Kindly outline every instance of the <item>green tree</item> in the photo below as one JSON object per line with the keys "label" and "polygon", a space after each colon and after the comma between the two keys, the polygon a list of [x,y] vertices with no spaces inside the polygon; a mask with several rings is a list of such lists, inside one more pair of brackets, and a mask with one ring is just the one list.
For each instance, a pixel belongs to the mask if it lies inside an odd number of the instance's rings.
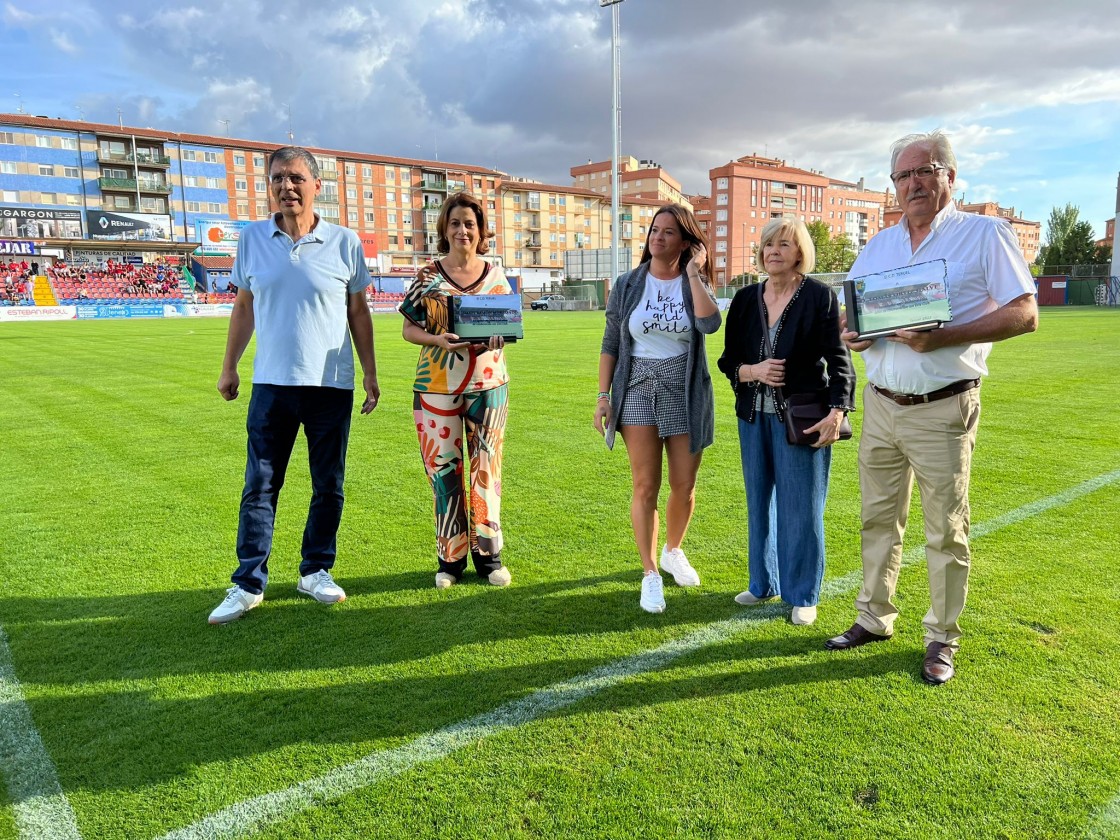
{"label": "green tree", "polygon": [[816,266],[815,270],[823,273],[844,272],[848,271],[856,258],[856,252],[849,238],[844,234],[831,235],[827,224],[821,220],[808,223],[807,227],[816,250]]}
{"label": "green tree", "polygon": [[1063,208],[1053,207],[1047,225],[1046,245],[1041,248],[1035,263],[1043,267],[1053,267],[1094,264],[1100,262],[1092,225],[1087,221],[1079,220],[1079,208],[1067,203]]}

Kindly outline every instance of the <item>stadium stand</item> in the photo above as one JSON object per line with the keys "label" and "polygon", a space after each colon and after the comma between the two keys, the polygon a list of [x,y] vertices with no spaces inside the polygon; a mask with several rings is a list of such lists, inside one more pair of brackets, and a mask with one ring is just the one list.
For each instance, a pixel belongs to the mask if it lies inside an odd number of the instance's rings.
{"label": "stadium stand", "polygon": [[18,263],[14,262],[7,264],[0,263],[0,306],[16,306],[33,305],[34,301],[32,297],[33,287],[33,279],[30,266],[25,262]]}
{"label": "stadium stand", "polygon": [[180,268],[161,260],[141,265],[120,263],[109,260],[102,269],[85,265],[73,266],[58,262],[47,270],[48,279],[59,303],[63,305],[86,303],[119,304],[139,301],[183,301],[184,295],[180,283]]}

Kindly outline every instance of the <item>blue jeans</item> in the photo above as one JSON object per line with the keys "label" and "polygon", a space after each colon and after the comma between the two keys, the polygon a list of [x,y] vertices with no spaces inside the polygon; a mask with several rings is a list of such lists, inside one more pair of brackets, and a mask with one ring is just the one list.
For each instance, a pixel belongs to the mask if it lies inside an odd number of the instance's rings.
{"label": "blue jeans", "polygon": [[739,419],[739,435],[748,510],[749,591],[758,598],[777,596],[792,606],[812,606],[818,603],[825,562],[823,519],[831,461],[831,447],[816,449],[806,446],[794,446],[786,443],[784,423],[775,415],[759,411],[753,424]]}
{"label": "blue jeans", "polygon": [[278,497],[284,482],[287,467],[301,424],[307,440],[312,493],[301,553],[300,575],[307,575],[333,567],[336,554],[336,538],[344,503],[343,486],[345,463],[354,391],[335,388],[253,384],[247,419],[248,442],[245,482],[240,509],[237,543],[238,568],[230,580],[248,592],[262,593],[266,585]]}

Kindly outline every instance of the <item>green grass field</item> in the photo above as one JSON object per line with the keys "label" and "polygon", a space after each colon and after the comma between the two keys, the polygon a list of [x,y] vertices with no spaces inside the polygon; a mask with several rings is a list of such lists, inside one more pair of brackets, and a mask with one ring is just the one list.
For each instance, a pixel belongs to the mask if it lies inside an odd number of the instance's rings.
{"label": "green grass field", "polygon": [[[375,316],[382,405],[353,423],[336,577],[351,597],[329,609],[293,590],[308,489],[305,454],[297,448],[281,502],[266,602],[239,622],[212,628],[205,620],[229,583],[243,470],[248,386],[233,404],[215,393],[227,322],[218,319],[7,324],[0,328],[3,448],[0,463],[0,622],[11,658],[0,648],[0,838],[309,837],[570,838],[1067,838],[1120,837],[1120,592],[1117,497],[1120,484],[1120,311],[1044,309],[1039,333],[997,345],[991,357],[972,484],[974,565],[957,679],[937,689],[921,682],[922,618],[928,603],[916,493],[899,596],[902,615],[892,642],[843,653],[826,652],[822,641],[850,626],[858,577],[858,490],[854,441],[836,447],[827,517],[829,562],[818,624],[794,628],[776,605],[750,612],[731,601],[747,584],[744,495],[730,388],[717,376],[717,443],[706,452],[687,552],[704,580],[698,591],[667,586],[668,611],[651,616],[638,609],[639,568],[628,521],[629,476],[622,444],[610,454],[591,425],[602,313],[526,313],[526,340],[510,349],[511,399],[503,498],[504,557],[515,579],[505,591],[474,582],[437,592],[429,494],[412,428],[410,382],[417,349],[402,342],[397,316]],[[52,767],[35,751],[37,731],[65,796],[51,799]],[[710,343],[713,371],[723,334]]]}

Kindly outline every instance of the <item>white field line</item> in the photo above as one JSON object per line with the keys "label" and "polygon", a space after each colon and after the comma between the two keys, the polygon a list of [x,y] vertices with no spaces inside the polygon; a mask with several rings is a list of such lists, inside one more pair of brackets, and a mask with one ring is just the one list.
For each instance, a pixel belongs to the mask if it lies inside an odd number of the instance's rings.
{"label": "white field line", "polygon": [[1120,840],[1120,793],[1100,812],[1088,828],[1086,835],[1086,840]]}
{"label": "white field line", "polygon": [[30,712],[15,674],[6,634],[0,627],[0,776],[5,778],[13,805],[18,837],[39,840],[77,840],[81,837],[73,810],[58,781],[56,770],[33,723]]}
{"label": "white field line", "polygon": [[[619,684],[629,678],[658,669],[689,653],[727,640],[749,627],[786,615],[786,609],[778,604],[769,604],[747,611],[738,617],[710,624],[685,636],[511,701],[493,710],[424,735],[396,748],[372,753],[356,761],[283,790],[254,797],[228,807],[186,827],[168,833],[160,840],[211,840],[251,835],[267,825],[403,773],[417,765],[442,759],[462,747],[529,722]],[[1120,469],[1085,482],[1059,494],[1029,504],[972,528],[972,539],[982,537],[1068,503],[1120,480]],[[862,574],[858,571],[824,582],[821,599],[849,593],[860,585]],[[906,551],[903,564],[913,563],[924,555],[924,546]]]}

